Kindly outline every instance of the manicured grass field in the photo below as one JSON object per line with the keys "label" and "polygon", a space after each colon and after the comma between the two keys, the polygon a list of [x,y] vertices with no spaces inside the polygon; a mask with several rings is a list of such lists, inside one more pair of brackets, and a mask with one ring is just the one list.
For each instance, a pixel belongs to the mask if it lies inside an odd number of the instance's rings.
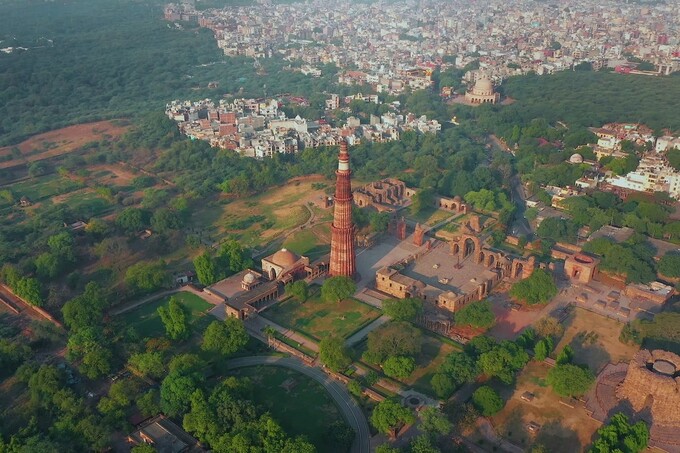
{"label": "manicured grass field", "polygon": [[165,331],[162,321],[157,311],[159,307],[165,306],[169,303],[170,297],[174,297],[177,301],[181,303],[189,313],[190,324],[195,325],[205,314],[213,306],[194,294],[186,292],[179,292],[170,296],[150,302],[141,306],[136,309],[121,315],[124,324],[134,327],[141,337],[151,337],[163,335]]}
{"label": "manicured grass field", "polygon": [[330,226],[325,225],[317,225],[309,229],[299,231],[287,238],[283,244],[284,247],[300,255],[308,256],[312,261],[330,252]]}
{"label": "manicured grass field", "polygon": [[301,303],[292,298],[280,303],[265,311],[262,315],[276,323],[302,333],[318,340],[333,334],[346,338],[363,326],[380,316],[380,311],[368,305],[353,299],[344,300],[340,302],[326,302],[321,299],[318,293],[305,302]]}
{"label": "manicured grass field", "polygon": [[[294,371],[285,368],[273,366],[259,366],[239,369],[232,373],[237,376],[246,376],[252,380],[257,391],[254,392],[254,402],[265,410],[271,413],[272,417],[279,422],[286,432],[290,436],[304,435],[314,444],[319,452],[340,453],[346,453],[334,445],[326,434],[329,426],[337,420],[343,420],[342,415],[330,396],[322,386],[310,378]],[[290,379],[289,389],[284,388],[282,384]]]}

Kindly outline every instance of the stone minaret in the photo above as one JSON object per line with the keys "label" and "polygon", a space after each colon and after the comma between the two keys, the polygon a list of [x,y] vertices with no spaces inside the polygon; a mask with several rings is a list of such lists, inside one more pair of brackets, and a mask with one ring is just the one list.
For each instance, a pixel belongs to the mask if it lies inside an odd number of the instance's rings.
{"label": "stone minaret", "polygon": [[352,220],[352,212],[353,198],[351,184],[350,156],[348,152],[347,143],[343,140],[340,145],[338,169],[336,173],[336,186],[334,198],[334,217],[331,229],[332,235],[331,244],[330,267],[329,272],[330,276],[345,276],[353,278],[356,273],[355,237],[356,227]]}

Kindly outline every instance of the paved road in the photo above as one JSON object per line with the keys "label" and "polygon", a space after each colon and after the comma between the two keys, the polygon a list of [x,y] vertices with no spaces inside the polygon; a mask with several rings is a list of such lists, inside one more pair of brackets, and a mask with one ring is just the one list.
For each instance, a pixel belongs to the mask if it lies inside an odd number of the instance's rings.
{"label": "paved road", "polygon": [[352,453],[370,453],[370,436],[368,423],[362,411],[341,383],[335,381],[319,368],[307,366],[297,359],[287,357],[265,356],[253,356],[234,359],[227,361],[227,367],[231,369],[261,365],[269,365],[285,367],[306,375],[315,380],[325,387],[342,412],[344,417],[357,434],[352,447]]}

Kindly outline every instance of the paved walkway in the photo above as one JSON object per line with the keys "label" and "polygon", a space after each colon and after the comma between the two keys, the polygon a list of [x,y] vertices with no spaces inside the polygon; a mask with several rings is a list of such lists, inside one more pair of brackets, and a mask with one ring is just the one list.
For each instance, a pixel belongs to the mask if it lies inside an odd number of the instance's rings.
{"label": "paved walkway", "polygon": [[258,315],[250,317],[244,321],[246,327],[257,332],[262,332],[267,326],[271,327],[286,337],[300,344],[313,351],[318,352],[319,348],[317,344],[292,330],[286,328]]}
{"label": "paved walkway", "polygon": [[320,383],[329,393],[338,406],[347,422],[357,432],[351,451],[355,453],[370,453],[370,435],[368,423],[361,409],[347,391],[343,385],[335,381],[319,368],[307,366],[297,359],[293,358],[270,356],[254,356],[234,359],[227,361],[227,367],[231,369],[261,365],[268,365],[285,367],[306,375]]}
{"label": "paved walkway", "polygon": [[363,340],[369,333],[383,325],[392,319],[384,314],[357,332],[351,336],[346,340],[346,346],[351,347]]}
{"label": "paved walkway", "polygon": [[115,308],[110,311],[110,314],[114,316],[133,310],[140,306],[153,301],[179,292],[189,292],[196,295],[212,305],[217,305],[223,301],[218,297],[199,290],[190,285],[187,285],[176,288],[156,293],[137,301],[126,304],[120,307]]}

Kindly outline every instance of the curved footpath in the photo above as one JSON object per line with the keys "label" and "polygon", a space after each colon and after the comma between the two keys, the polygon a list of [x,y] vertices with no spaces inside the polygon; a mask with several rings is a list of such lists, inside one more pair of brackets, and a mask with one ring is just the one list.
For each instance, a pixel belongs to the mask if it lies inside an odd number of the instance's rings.
{"label": "curved footpath", "polygon": [[352,453],[370,453],[370,435],[367,421],[363,413],[355,401],[343,386],[318,368],[305,365],[300,360],[288,357],[268,356],[251,356],[229,360],[226,366],[230,369],[261,365],[281,366],[301,373],[320,383],[329,393],[340,409],[345,419],[357,434],[352,447]]}

